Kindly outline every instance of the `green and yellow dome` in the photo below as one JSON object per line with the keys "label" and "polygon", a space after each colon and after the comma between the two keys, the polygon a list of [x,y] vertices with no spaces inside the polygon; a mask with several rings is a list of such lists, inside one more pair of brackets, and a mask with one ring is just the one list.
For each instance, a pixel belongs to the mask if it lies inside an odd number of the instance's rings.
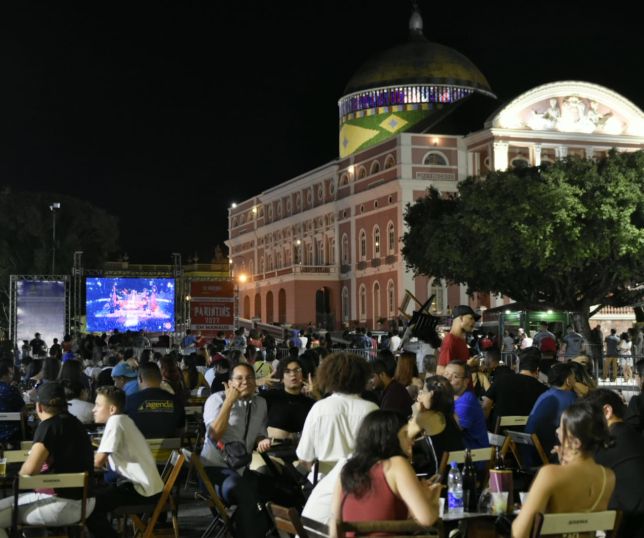
{"label": "green and yellow dome", "polygon": [[458,102],[476,92],[495,98],[486,79],[470,60],[455,50],[440,44],[429,42],[424,35],[421,15],[415,10],[410,20],[410,38],[408,42],[376,55],[359,68],[347,85],[343,97],[339,100],[340,124],[340,158],[378,143],[401,132],[409,131],[422,132]]}

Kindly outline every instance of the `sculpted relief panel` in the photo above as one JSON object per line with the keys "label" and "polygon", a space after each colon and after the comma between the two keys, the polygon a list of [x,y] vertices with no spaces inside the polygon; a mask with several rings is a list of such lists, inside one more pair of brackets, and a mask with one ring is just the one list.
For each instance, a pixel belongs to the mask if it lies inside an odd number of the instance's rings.
{"label": "sculpted relief panel", "polygon": [[560,98],[551,98],[534,105],[521,114],[524,128],[543,131],[552,130],[563,132],[575,132],[587,134],[595,133],[616,135],[623,134],[626,124],[611,110],[595,101],[573,95],[568,97]]}

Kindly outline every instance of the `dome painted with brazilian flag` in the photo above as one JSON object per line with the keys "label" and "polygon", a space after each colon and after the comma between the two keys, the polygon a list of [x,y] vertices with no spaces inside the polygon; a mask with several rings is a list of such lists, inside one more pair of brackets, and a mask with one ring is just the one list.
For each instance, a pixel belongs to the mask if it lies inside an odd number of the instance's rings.
{"label": "dome painted with brazilian flag", "polygon": [[410,34],[408,42],[390,49],[371,58],[358,69],[345,88],[344,95],[339,101],[339,153],[342,158],[381,142],[402,132],[426,132],[475,92],[495,98],[486,78],[470,60],[455,50],[440,44],[428,41],[424,35],[421,15],[416,8],[410,19]]}

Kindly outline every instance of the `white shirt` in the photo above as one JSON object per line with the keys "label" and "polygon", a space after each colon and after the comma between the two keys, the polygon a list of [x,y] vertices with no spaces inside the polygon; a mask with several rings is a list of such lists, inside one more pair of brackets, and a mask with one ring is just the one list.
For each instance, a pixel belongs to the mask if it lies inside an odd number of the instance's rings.
{"label": "white shirt", "polygon": [[329,473],[321,479],[311,492],[305,505],[302,512],[302,516],[319,522],[328,526],[331,515],[332,500],[335,486],[340,476],[341,471],[348,459],[345,458],[340,459]]}
{"label": "white shirt", "polygon": [[205,371],[204,376],[205,379],[209,386],[211,386],[216,374],[216,369],[217,368],[213,367]]}
{"label": "white shirt", "polygon": [[296,452],[299,459],[310,463],[316,459],[320,460],[320,472],[324,474],[328,473],[336,462],[349,456],[354,450],[357,433],[365,416],[379,408],[375,403],[363,399],[358,395],[352,395],[333,393],[332,395],[315,403],[307,416]]}
{"label": "white shirt", "polygon": [[157,469],[156,464],[148,444],[140,431],[129,416],[121,414],[111,416],[108,420],[97,453],[109,453],[109,461],[110,467],[123,477],[132,482],[135,490],[144,497],[149,497],[162,491],[164,485]]}
{"label": "white shirt", "polygon": [[390,338],[389,345],[389,350],[393,353],[395,353],[398,349],[402,341],[402,339],[396,334],[395,334]]}
{"label": "white shirt", "polygon": [[76,417],[81,423],[86,424],[91,424],[94,422],[93,413],[93,409],[94,405],[92,403],[78,399],[73,399],[68,402],[68,413]]}

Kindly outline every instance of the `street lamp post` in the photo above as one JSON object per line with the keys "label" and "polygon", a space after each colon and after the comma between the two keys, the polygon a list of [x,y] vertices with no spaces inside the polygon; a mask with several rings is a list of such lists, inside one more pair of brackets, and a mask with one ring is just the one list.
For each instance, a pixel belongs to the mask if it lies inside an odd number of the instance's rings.
{"label": "street lamp post", "polygon": [[60,209],[61,205],[59,202],[54,202],[48,207],[52,213],[52,267],[51,274],[54,275],[55,273],[55,265],[56,243],[56,211]]}
{"label": "street lamp post", "polygon": [[235,278],[236,286],[236,292],[235,296],[236,302],[236,312],[235,329],[239,329],[239,318],[241,317],[240,312],[240,300],[239,296],[240,290],[240,284],[245,284],[248,278],[245,273],[241,273]]}

